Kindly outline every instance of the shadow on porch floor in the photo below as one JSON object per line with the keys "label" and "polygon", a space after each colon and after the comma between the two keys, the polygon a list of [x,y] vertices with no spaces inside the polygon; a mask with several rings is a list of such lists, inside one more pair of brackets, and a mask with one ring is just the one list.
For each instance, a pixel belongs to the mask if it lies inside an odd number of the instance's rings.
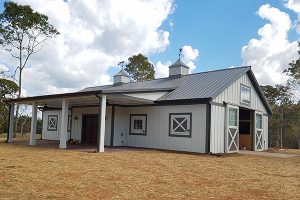
{"label": "shadow on porch floor", "polygon": [[[27,140],[18,138],[13,141],[13,144],[17,145],[30,147],[37,148],[44,148],[55,149],[59,149],[59,141],[47,140],[39,140],[41,139],[36,140],[36,145],[32,146],[29,145],[29,141]],[[96,145],[90,144],[67,144],[67,150],[73,150],[78,151],[91,153],[95,153],[96,151]],[[149,149],[138,148],[130,147],[113,147],[105,146],[105,152],[125,151],[137,151],[148,150],[149,152]]]}

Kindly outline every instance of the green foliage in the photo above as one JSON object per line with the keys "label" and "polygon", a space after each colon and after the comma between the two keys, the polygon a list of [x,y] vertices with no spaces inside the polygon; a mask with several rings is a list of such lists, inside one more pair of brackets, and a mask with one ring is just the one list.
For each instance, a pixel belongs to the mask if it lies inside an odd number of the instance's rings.
{"label": "green foliage", "polygon": [[[46,40],[59,34],[59,33],[48,21],[48,16],[33,11],[29,5],[20,5],[11,1],[4,2],[4,12],[0,14],[0,45],[11,54],[12,57],[16,58],[19,62],[19,64],[16,68],[15,72],[19,71],[19,80],[18,78],[19,86],[18,97],[20,97],[22,86],[22,71],[26,65],[30,56],[36,53],[40,50],[39,46],[45,42]],[[16,73],[12,75],[14,79],[15,77]]]}
{"label": "green foliage", "polygon": [[269,119],[269,146],[282,146],[290,148],[298,148],[299,143],[300,131],[300,125],[299,121],[300,117],[300,104],[298,103],[295,104],[292,100],[292,95],[289,84],[285,85],[287,86],[281,85],[277,85],[274,87],[269,85],[265,86],[260,86],[265,95],[271,107],[273,115]]}
{"label": "green foliage", "polygon": [[134,55],[127,60],[129,61],[125,68],[125,71],[130,75],[133,80],[137,81],[150,80],[154,79],[154,75],[155,73],[153,64],[151,64],[148,60],[148,58],[141,54],[137,54],[139,55]]}
{"label": "green foliage", "polygon": [[7,130],[8,112],[8,107],[6,103],[1,100],[3,100],[9,97],[14,97],[18,91],[18,87],[16,83],[10,80],[4,79],[5,78],[0,78],[0,133],[8,131]]}
{"label": "green foliage", "polygon": [[[294,81],[298,84],[300,84],[300,57],[295,61],[291,61],[293,62],[289,63],[289,68],[283,71],[286,73],[286,74],[292,77]],[[298,42],[298,46],[300,47],[300,42]],[[298,54],[300,54],[300,50],[299,49]]]}
{"label": "green foliage", "polygon": [[13,47],[20,48],[19,44],[17,43],[22,41],[26,35],[30,39],[31,39],[30,43],[35,43],[35,45],[29,47],[25,46],[21,48],[32,48],[27,50],[31,51],[34,46],[38,44],[41,41],[36,41],[39,36],[43,35],[47,37],[51,37],[60,33],[48,22],[48,16],[33,11],[29,5],[19,5],[11,1],[3,3],[5,8],[4,12],[0,16],[0,43],[4,45],[12,45]]}
{"label": "green foliage", "polygon": [[0,78],[0,98],[3,99],[7,97],[8,96],[12,97],[13,96],[18,92],[18,88],[19,88],[17,84],[14,82],[10,80],[2,78]]}

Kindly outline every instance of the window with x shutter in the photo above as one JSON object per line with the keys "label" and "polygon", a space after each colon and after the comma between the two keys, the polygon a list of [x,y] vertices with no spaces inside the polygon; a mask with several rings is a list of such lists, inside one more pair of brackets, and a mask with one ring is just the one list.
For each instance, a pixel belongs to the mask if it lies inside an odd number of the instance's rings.
{"label": "window with x shutter", "polygon": [[192,118],[192,113],[170,113],[169,116],[169,136],[182,137],[191,137],[191,132],[192,132],[191,128]]}

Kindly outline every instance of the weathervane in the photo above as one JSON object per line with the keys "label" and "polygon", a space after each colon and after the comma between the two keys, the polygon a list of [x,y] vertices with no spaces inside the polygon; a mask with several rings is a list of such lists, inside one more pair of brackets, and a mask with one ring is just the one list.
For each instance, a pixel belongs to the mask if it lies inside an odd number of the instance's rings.
{"label": "weathervane", "polygon": [[179,51],[179,55],[178,53],[179,59],[181,59],[182,55],[182,50],[184,49],[180,48]]}
{"label": "weathervane", "polygon": [[121,69],[124,70],[124,62],[126,61],[120,61],[118,64],[118,66],[121,66]]}

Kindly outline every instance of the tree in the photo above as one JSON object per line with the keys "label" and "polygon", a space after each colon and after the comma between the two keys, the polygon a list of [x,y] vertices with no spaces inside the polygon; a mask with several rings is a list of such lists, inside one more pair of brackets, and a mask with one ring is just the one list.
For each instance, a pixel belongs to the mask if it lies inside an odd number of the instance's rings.
{"label": "tree", "polygon": [[[39,51],[47,39],[54,37],[60,33],[48,22],[48,16],[33,11],[29,5],[20,5],[11,1],[9,1],[4,3],[4,12],[0,14],[0,45],[14,58],[18,60],[18,64],[12,77],[16,80],[18,80],[18,87],[19,85],[17,96],[19,98],[21,97],[22,89],[22,73],[27,64],[30,57]],[[16,113],[16,117],[18,119],[19,107],[17,104]],[[14,77],[18,74],[18,78]],[[17,125],[17,119],[16,122]]]}
{"label": "tree", "polygon": [[[293,106],[293,102],[291,99],[292,95],[291,93],[289,84],[285,85],[287,86],[281,85],[277,85],[274,87],[269,85],[265,86],[261,86],[261,88],[265,95],[273,112],[273,114],[269,121],[270,126],[269,133],[269,138],[270,146],[274,146],[274,142],[277,145],[278,138],[280,142],[280,146],[284,146],[284,128],[288,123],[287,117],[286,117]],[[277,131],[279,134],[279,139],[275,134]]]}
{"label": "tree", "polygon": [[18,91],[18,85],[14,82],[10,80],[2,78],[0,78],[0,133],[5,132],[7,131],[7,127],[8,115],[8,108],[7,104],[3,102],[3,100],[9,97],[12,97],[16,95]]}
{"label": "tree", "polygon": [[125,68],[125,71],[128,72],[132,79],[136,81],[150,80],[154,79],[154,75],[155,73],[153,64],[151,64],[148,60],[148,58],[141,54],[137,54],[139,55],[133,55],[132,57],[128,58],[128,62],[129,61]]}
{"label": "tree", "polygon": [[[300,57],[295,61],[291,61],[293,62],[289,63],[289,68],[283,71],[288,75],[291,76],[296,83],[300,85]],[[298,47],[300,47],[300,42],[298,42]],[[298,52],[299,56],[300,54],[300,49]]]}

